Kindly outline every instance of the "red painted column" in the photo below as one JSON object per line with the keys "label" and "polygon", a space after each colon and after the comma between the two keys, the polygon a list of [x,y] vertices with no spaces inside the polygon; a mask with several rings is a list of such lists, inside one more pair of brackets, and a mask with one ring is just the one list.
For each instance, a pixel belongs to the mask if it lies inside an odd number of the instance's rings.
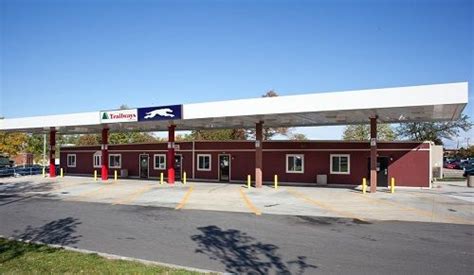
{"label": "red painted column", "polygon": [[51,128],[50,133],[50,149],[49,153],[50,159],[50,177],[56,177],[55,162],[55,156],[56,136],[56,132],[55,128]]}
{"label": "red painted column", "polygon": [[376,169],[377,163],[377,117],[375,116],[370,118],[370,191],[371,193],[375,193],[377,188],[377,173]]}
{"label": "red painted column", "polygon": [[101,151],[102,149],[101,164],[101,178],[103,181],[107,181],[108,179],[109,168],[108,147],[108,133],[109,129],[107,128],[103,128],[102,131],[102,144]]}
{"label": "red painted column", "polygon": [[167,163],[167,182],[170,184],[174,184],[175,180],[175,151],[174,147],[175,135],[175,125],[170,125],[168,128],[168,142]]}
{"label": "red painted column", "polygon": [[263,166],[262,148],[263,144],[263,123],[261,120],[260,122],[256,124],[256,130],[255,155],[255,184],[256,188],[261,188],[262,186],[262,180],[263,174],[262,170]]}

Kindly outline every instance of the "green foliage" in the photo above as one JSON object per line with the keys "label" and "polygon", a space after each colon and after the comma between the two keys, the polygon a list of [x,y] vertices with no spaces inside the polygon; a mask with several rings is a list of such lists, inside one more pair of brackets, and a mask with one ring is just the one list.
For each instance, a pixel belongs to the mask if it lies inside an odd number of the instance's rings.
{"label": "green foliage", "polygon": [[[366,124],[361,125],[349,125],[345,127],[343,134],[343,140],[350,140],[365,141],[370,139],[370,125]],[[377,124],[377,140],[391,141],[395,140],[396,136],[395,132],[389,124]]]}
{"label": "green foliage", "polygon": [[[134,132],[113,132],[109,134],[109,144],[118,144],[141,143],[151,143],[160,141],[159,139],[148,133]],[[85,134],[80,136],[75,144],[80,146],[91,145],[101,145],[101,134]]]}
{"label": "green foliage", "polygon": [[0,237],[0,273],[3,274],[184,274],[198,274],[200,273],[154,265],[146,265],[135,261],[117,260],[111,260],[101,257],[96,254],[88,254],[64,250],[65,249],[52,248],[45,245],[31,244],[7,240]]}
{"label": "green foliage", "polygon": [[442,122],[421,122],[403,123],[398,126],[396,130],[398,136],[403,138],[407,138],[411,140],[422,141],[432,141],[438,145],[443,145],[442,139],[447,139],[451,140],[459,135],[460,131],[467,131],[471,129],[473,125],[468,116],[463,114],[460,119],[454,121]]}
{"label": "green foliage", "polygon": [[8,154],[10,156],[14,156],[18,154],[19,153],[23,152],[27,145],[27,134],[23,133],[8,133],[0,132],[0,153],[4,154]]}
{"label": "green foliage", "polygon": [[291,140],[297,140],[301,141],[308,140],[308,138],[306,137],[307,136],[301,133],[294,133],[296,134],[292,134],[290,137]]}
{"label": "green foliage", "polygon": [[233,140],[246,140],[246,133],[244,129],[217,129],[215,130],[195,130],[185,137],[185,140],[212,140],[216,141]]}

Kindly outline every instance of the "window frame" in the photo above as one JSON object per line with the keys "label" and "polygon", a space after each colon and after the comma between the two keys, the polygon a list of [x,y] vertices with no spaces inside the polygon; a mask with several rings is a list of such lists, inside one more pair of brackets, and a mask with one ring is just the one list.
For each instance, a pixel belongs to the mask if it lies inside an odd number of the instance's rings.
{"label": "window frame", "polygon": [[[285,169],[286,173],[291,173],[300,174],[304,173],[304,162],[305,164],[304,158],[304,154],[286,154],[285,156],[286,162]],[[291,170],[289,170],[289,158],[291,157],[295,158],[296,157],[301,157],[301,162],[302,160],[301,167],[301,171]]]}
{"label": "window frame", "polygon": [[[350,173],[350,154],[330,154],[330,174],[343,175],[349,175]],[[339,168],[341,167],[340,162],[340,158],[342,157],[346,157],[347,159],[347,172],[339,171],[334,171],[333,166],[333,159],[334,157],[338,157],[339,159]]]}
{"label": "window frame", "polygon": [[[165,154],[154,154],[153,157],[153,169],[156,170],[166,170],[167,162],[167,155]],[[164,167],[162,168],[161,169],[158,165],[157,167],[157,163],[156,158],[158,157],[163,157],[164,159],[164,163],[163,161]]]}
{"label": "window frame", "polygon": [[[109,154],[108,157],[108,164],[109,168],[116,169],[121,169],[122,165],[122,158],[121,154]],[[114,156],[118,156],[120,161],[119,162],[119,166],[111,166],[111,162],[112,163],[110,159],[112,158],[110,157],[116,157]]]}
{"label": "window frame", "polygon": [[[93,154],[93,168],[101,168],[102,166],[102,156],[101,152],[97,152]],[[99,162],[97,163],[99,163],[97,166],[95,161],[96,157],[99,157]]]}
{"label": "window frame", "polygon": [[[77,164],[77,158],[76,154],[67,154],[67,158],[66,161],[67,167],[75,168]],[[74,162],[73,166],[71,163],[70,165],[69,159],[70,157],[74,157]]]}
{"label": "window frame", "polygon": [[[200,171],[212,171],[212,155],[210,154],[197,154],[197,170]],[[209,159],[209,167],[208,169],[204,168],[200,168],[200,157],[208,157]]]}

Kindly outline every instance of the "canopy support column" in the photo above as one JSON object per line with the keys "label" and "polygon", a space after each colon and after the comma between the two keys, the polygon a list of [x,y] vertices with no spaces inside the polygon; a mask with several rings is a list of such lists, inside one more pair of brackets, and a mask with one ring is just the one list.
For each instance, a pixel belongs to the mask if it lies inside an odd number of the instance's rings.
{"label": "canopy support column", "polygon": [[108,146],[108,135],[109,129],[107,128],[103,128],[102,131],[102,144],[101,148],[102,152],[101,161],[101,178],[104,182],[108,180],[109,169]]}
{"label": "canopy support column", "polygon": [[175,180],[175,151],[174,147],[175,137],[175,129],[176,125],[169,125],[168,128],[168,142],[167,163],[167,180],[168,184],[174,184]]}
{"label": "canopy support column", "polygon": [[370,192],[375,194],[377,187],[377,134],[377,116],[375,116],[370,118]]}
{"label": "canopy support column", "polygon": [[49,163],[50,168],[50,172],[49,174],[51,178],[57,177],[56,176],[55,163],[56,135],[56,130],[53,126],[50,131],[50,148],[49,153],[50,165]]}
{"label": "canopy support column", "polygon": [[263,175],[262,168],[262,159],[263,133],[262,135],[263,127],[263,122],[261,121],[256,124],[256,136],[255,149],[256,147],[255,153],[256,151],[255,160],[255,182],[256,188],[261,188],[262,186],[262,179]]}

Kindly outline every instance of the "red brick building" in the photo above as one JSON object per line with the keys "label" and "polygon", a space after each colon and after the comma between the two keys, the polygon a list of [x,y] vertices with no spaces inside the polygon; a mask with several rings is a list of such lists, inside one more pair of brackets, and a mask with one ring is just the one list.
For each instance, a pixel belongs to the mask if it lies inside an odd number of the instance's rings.
{"label": "red brick building", "polygon": [[[263,182],[272,182],[275,174],[281,182],[292,183],[324,184],[324,177],[329,185],[336,184],[358,185],[364,177],[369,178],[370,143],[366,142],[328,141],[264,141],[263,146]],[[175,173],[178,180],[185,171],[188,179],[227,182],[245,181],[250,174],[254,179],[255,167],[255,141],[231,141],[223,142],[197,141],[195,142],[177,142],[175,154]],[[408,142],[378,142],[377,177],[379,186],[387,186],[390,177],[394,177],[398,186],[430,187],[430,143]],[[158,143],[154,144],[129,144],[108,146],[109,162],[109,175],[113,175],[115,170],[127,169],[129,177],[140,178],[158,178],[162,172],[167,178],[167,143]],[[83,146],[79,147],[61,147],[61,166],[67,175],[92,175],[94,170],[101,174],[101,146]]]}

